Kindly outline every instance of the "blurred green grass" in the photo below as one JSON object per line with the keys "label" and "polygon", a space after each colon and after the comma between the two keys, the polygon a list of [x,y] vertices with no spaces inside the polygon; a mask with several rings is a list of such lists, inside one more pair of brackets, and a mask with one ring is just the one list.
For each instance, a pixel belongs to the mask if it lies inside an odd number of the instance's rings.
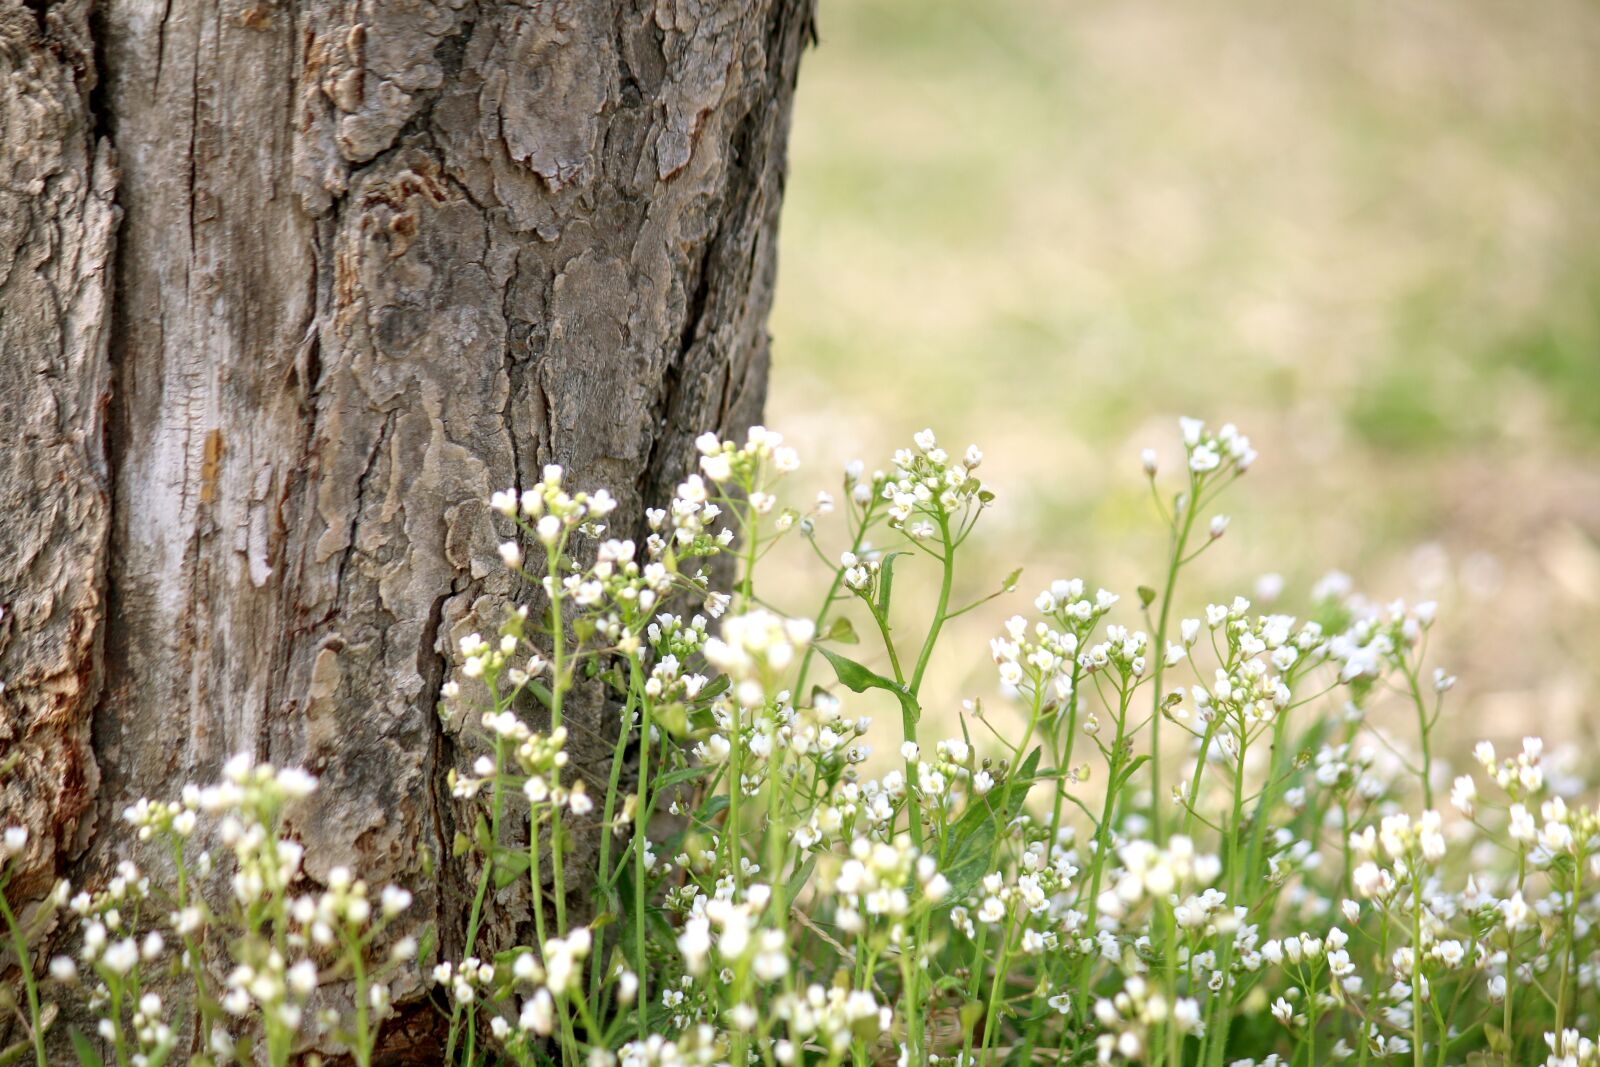
{"label": "blurred green grass", "polygon": [[[927,423],[953,446],[979,441],[1002,497],[983,543],[994,561],[975,589],[1026,562],[1031,584],[1070,570],[1125,590],[1150,578],[1160,546],[1136,460],[1141,445],[1170,446],[1178,413],[1238,422],[1262,448],[1263,463],[1232,495],[1233,528],[1192,586],[1196,598],[1248,589],[1261,572],[1282,572],[1294,592],[1337,565],[1378,595],[1437,596],[1452,613],[1442,646],[1476,721],[1499,727],[1537,715],[1553,733],[1596,731],[1594,649],[1600,642],[1600,7],[1589,0],[1297,4],[1212,0],[1068,3],[1063,0],[822,0],[820,42],[802,67],[782,228],[771,417],[825,469],[859,452],[873,462]],[[951,688],[988,691],[980,639],[993,617],[973,616],[968,655],[941,667]]]}

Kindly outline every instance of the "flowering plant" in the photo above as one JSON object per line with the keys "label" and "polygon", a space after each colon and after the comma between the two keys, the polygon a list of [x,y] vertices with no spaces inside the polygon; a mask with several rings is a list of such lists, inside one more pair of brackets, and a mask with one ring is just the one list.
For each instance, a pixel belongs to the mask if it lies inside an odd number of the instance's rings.
{"label": "flowering plant", "polygon": [[[1127,599],[1074,578],[1052,581],[989,642],[1007,714],[970,699],[945,738],[930,737],[931,711],[950,702],[924,686],[947,623],[982,603],[955,604],[957,566],[994,495],[980,478],[981,451],[950,454],[925,430],[882,471],[851,464],[840,489],[802,509],[784,505],[781,488],[799,460],[777,433],[755,427],[741,443],[703,434],[699,462],[638,542],[609,537],[610,494],[571,492],[553,465],[533,488],[494,494],[509,537],[500,556],[541,591],[539,610],[514,609],[495,638],[466,637],[439,712],[474,730],[482,753],[449,784],[476,836],[458,841],[457,863],[478,857],[463,958],[436,960],[433,945],[384,935],[410,899],[398,886],[377,894],[342,869],[313,890],[278,814],[315,787],[309,776],[236,759],[216,786],[126,812],[140,839],[166,843],[175,880],[158,887],[130,861],[105,888],[50,898],[79,917],[81,945],[37,982],[27,954],[32,932],[6,907],[13,954],[24,963],[23,1041],[0,1059],[45,1058],[56,987],[83,984],[118,1064],[161,1064],[186,1025],[206,1036],[194,1063],[283,1063],[310,1040],[370,1064],[397,971],[427,974],[448,1017],[447,1064],[870,1064],[1082,1062],[1167,1064],[1600,1064],[1600,817],[1578,781],[1533,737],[1509,758],[1482,743],[1439,805],[1441,707],[1454,679],[1427,661],[1432,605],[1369,602],[1338,577],[1320,583],[1300,616],[1258,613],[1244,597],[1183,615],[1180,577],[1225,534],[1215,503],[1257,458],[1244,434],[1184,419],[1178,484],[1166,492],[1155,451],[1142,461],[1168,541],[1163,583]],[[614,755],[605,781],[581,779],[566,759],[568,697],[581,679],[599,679],[613,695]],[[762,560],[784,538],[802,538],[825,562],[829,579],[806,614],[778,610],[757,589]],[[534,943],[478,953],[490,892],[521,881],[533,904]],[[599,811],[600,841],[585,908],[575,910],[570,821]],[[919,556],[937,577],[931,613],[912,619],[896,591]],[[874,758],[861,693],[896,710],[892,759]],[[188,978],[183,1023],[147,984],[156,967]],[[217,819],[227,864],[185,850],[199,819]],[[1398,733],[1369,712],[1398,706],[1415,725]],[[719,556],[732,561],[731,584],[713,581]],[[8,831],[0,861],[26,845]]]}

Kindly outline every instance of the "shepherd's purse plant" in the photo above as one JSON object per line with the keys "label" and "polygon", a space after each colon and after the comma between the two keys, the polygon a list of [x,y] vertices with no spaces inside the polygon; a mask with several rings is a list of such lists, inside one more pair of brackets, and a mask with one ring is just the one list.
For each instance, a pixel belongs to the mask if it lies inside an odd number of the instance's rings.
{"label": "shepherd's purse plant", "polygon": [[[0,852],[0,972],[19,970],[16,1042],[0,1062],[45,1065],[68,1040],[83,1064],[287,1064],[314,1047],[371,1067],[396,988],[428,988],[446,1033],[445,1064],[679,1065],[1140,1063],[1166,1065],[1600,1065],[1600,826],[1592,785],[1532,736],[1509,754],[1479,743],[1468,770],[1450,781],[1449,674],[1429,660],[1433,604],[1370,601],[1330,575],[1295,615],[1264,612],[1243,597],[1189,609],[1183,579],[1228,528],[1216,505],[1257,457],[1243,433],[1182,419],[1182,467],[1169,476],[1148,449],[1142,463],[1167,546],[1158,584],[1119,595],[1074,577],[1050,582],[989,640],[1000,697],[983,701],[927,685],[949,622],[1018,586],[1013,573],[976,602],[957,602],[991,492],[977,447],[953,455],[924,430],[881,471],[851,463],[837,492],[791,507],[782,492],[799,459],[778,434],[757,426],[741,441],[699,437],[699,460],[638,542],[610,537],[611,494],[570,490],[559,467],[490,501],[505,524],[501,558],[538,592],[492,635],[465,637],[438,711],[479,747],[450,785],[463,831],[447,859],[471,875],[464,952],[447,960],[407,915],[412,893],[339,868],[315,885],[282,816],[317,799],[311,776],[237,756],[215,784],[129,807],[130,857],[104,885],[67,886],[23,911],[5,898],[7,861],[28,847],[24,830],[6,829]],[[567,761],[570,698],[580,685],[608,694],[609,775],[585,781]],[[777,542],[797,538],[825,564],[813,604],[777,606],[760,577]],[[514,895],[531,918],[529,944],[489,943],[492,911]],[[46,960],[33,947],[63,917],[71,932],[66,953]],[[598,861],[576,870],[576,834],[598,823]],[[72,1005],[99,1020],[97,1030],[60,1034]]]}

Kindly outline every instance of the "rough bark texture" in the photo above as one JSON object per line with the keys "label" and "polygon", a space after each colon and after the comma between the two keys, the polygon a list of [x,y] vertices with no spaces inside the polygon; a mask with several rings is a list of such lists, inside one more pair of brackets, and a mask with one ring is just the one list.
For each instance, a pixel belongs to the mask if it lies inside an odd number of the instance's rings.
{"label": "rough bark texture", "polygon": [[106,614],[105,579],[111,504],[103,425],[111,383],[107,352],[110,264],[118,215],[111,198],[116,176],[108,144],[93,131],[88,104],[95,77],[83,2],[43,13],[0,5],[0,436],[0,776],[0,826],[24,825],[31,831],[27,852],[15,859],[11,895],[25,900],[40,895],[64,863],[96,787],[96,769],[89,749],[91,713],[100,691]]}
{"label": "rough bark texture", "polygon": [[[461,754],[433,711],[458,636],[495,627],[516,589],[494,552],[509,529],[485,507],[491,489],[534,481],[543,462],[565,463],[575,487],[610,486],[626,527],[691,465],[694,432],[746,426],[762,406],[785,136],[799,54],[810,32],[811,0],[623,0],[580,2],[437,0],[101,0],[100,4],[0,1],[0,427],[26,447],[0,450],[1,755],[0,822],[27,821],[36,832],[25,863],[31,893],[62,872],[92,883],[127,846],[115,817],[130,800],[208,778],[236,750],[315,771],[320,796],[294,819],[314,879],[340,863],[415,888],[420,920],[437,923],[448,953],[464,921],[461,885],[418,878],[423,854],[447,855],[456,813],[442,779]],[[579,704],[574,761],[598,778],[612,727],[594,701]]]}

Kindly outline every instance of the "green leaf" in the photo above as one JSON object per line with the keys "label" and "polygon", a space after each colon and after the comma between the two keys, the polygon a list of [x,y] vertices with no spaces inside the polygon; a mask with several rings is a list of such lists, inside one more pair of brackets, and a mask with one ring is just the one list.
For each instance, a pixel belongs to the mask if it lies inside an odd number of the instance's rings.
{"label": "green leaf", "polygon": [[706,703],[730,688],[732,680],[726,675],[719,675],[703,688],[696,701],[702,704]]}
{"label": "green leaf", "polygon": [[418,949],[414,958],[420,964],[425,963],[431,959],[437,946],[437,932],[433,923],[427,923],[423,928],[418,940]]}
{"label": "green leaf", "polygon": [[862,693],[871,688],[883,689],[895,695],[914,724],[920,719],[920,707],[912,694],[897,683],[876,673],[856,662],[818,645],[818,649],[833,667],[839,681],[853,692]]}
{"label": "green leaf", "polygon": [[879,688],[896,692],[901,688],[893,681],[848,658],[828,649],[818,647],[820,651],[833,667],[838,680],[849,689],[858,693],[863,693],[870,688]]}
{"label": "green leaf", "polygon": [[651,789],[665,789],[686,782],[706,777],[710,774],[711,768],[703,766],[691,766],[674,770],[666,774],[652,777],[651,782]]}
{"label": "green leaf", "polygon": [[689,733],[688,709],[681,703],[675,702],[656,707],[652,711],[652,723],[673,738],[681,740]]}
{"label": "green leaf", "polygon": [[796,872],[789,881],[786,892],[788,900],[792,902],[797,898],[804,888],[816,865],[816,857],[814,853]]}
{"label": "green leaf", "polygon": [[80,1030],[74,1029],[70,1031],[70,1038],[76,1055],[81,1067],[104,1067],[103,1061],[93,1046]]}
{"label": "green leaf", "polygon": [[718,814],[730,806],[730,796],[724,793],[719,793],[707,799],[695,817],[697,822],[708,822]]}
{"label": "green leaf", "polygon": [[984,799],[988,803],[976,803],[969,807],[951,830],[950,839],[958,842],[956,851],[944,866],[944,873],[953,888],[948,898],[952,904],[963,902],[971,893],[990,866],[996,840],[1020,811],[1027,795],[1036,779],[1042,748],[1036,747],[1013,772]]}
{"label": "green leaf", "polygon": [[526,852],[502,848],[495,851],[493,868],[496,890],[502,889],[520,879],[530,868],[530,858]]}
{"label": "green leaf", "polygon": [[492,854],[494,844],[491,834],[491,829],[487,818],[480,812],[477,816],[474,828],[474,843],[475,847],[486,854]]}
{"label": "green leaf", "polygon": [[1139,756],[1130,762],[1120,775],[1114,791],[1119,791],[1145,763],[1149,762],[1150,756],[1147,754]]}
{"label": "green leaf", "polygon": [[910,555],[905,551],[889,552],[881,558],[880,565],[880,574],[877,604],[877,610],[880,617],[886,619],[891,600],[893,580],[893,568],[895,559],[901,556]]}
{"label": "green leaf", "polygon": [[853,645],[859,643],[859,638],[849,618],[844,616],[838,616],[832,622],[826,634],[822,635],[821,640],[832,641],[837,643]]}

